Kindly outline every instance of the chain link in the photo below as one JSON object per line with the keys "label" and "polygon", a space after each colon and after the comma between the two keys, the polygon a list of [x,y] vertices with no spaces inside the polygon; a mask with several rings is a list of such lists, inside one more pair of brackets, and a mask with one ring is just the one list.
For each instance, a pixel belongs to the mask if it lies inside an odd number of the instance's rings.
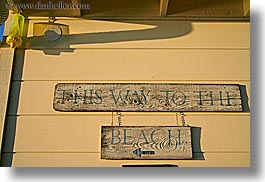
{"label": "chain link", "polygon": [[51,23],[55,23],[56,19],[55,17],[49,17],[48,22]]}

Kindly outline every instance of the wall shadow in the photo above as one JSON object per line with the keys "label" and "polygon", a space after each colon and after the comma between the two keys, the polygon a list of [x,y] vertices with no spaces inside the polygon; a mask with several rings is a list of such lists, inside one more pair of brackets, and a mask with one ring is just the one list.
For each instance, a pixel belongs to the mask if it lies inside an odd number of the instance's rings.
{"label": "wall shadow", "polygon": [[[22,80],[22,76],[24,64],[25,49],[16,49],[15,52],[13,63],[11,82],[10,86],[8,102],[6,115],[6,119],[4,129],[3,136],[3,140],[1,148],[2,153],[1,154],[0,167],[11,167],[12,165],[13,156],[14,152],[14,146],[16,131],[17,118],[19,98]],[[25,27],[27,27],[28,27],[28,21],[25,21]],[[27,28],[26,28],[24,30],[24,34],[25,36],[27,32]],[[16,81],[15,78],[19,78]]]}
{"label": "wall shadow", "polygon": [[[22,81],[20,80],[15,80],[14,82],[14,78],[20,78],[21,80],[23,70],[24,60],[25,50],[20,50],[15,52],[15,57],[12,74],[12,85],[11,83],[7,110],[7,115],[4,130],[3,136],[2,151],[2,159],[0,165],[2,167],[11,167],[12,165],[13,156],[14,150],[14,146],[16,131],[17,117],[19,116],[15,113],[18,113],[19,96],[20,94],[21,85]],[[19,56],[16,55],[19,53]]]}
{"label": "wall shadow", "polygon": [[243,112],[250,112],[249,103],[249,98],[247,94],[247,90],[245,85],[239,85],[240,93],[241,97],[242,107]]}
{"label": "wall shadow", "polygon": [[143,164],[145,165],[122,165],[122,167],[180,167],[178,165],[168,164],[157,164],[149,165]]}
{"label": "wall shadow", "polygon": [[13,152],[15,137],[16,125],[17,117],[15,116],[13,117],[8,117],[5,124],[3,137],[2,150],[1,156],[0,167],[11,167],[12,165],[13,156]]}
{"label": "wall shadow", "polygon": [[205,160],[203,153],[201,149],[201,136],[202,128],[200,127],[192,126],[191,129],[192,146],[193,160]]}
{"label": "wall shadow", "polygon": [[[192,31],[192,27],[191,22],[183,22],[185,21],[177,22],[173,22],[167,21],[169,22],[155,21],[140,22],[126,21],[121,21],[118,23],[128,23],[135,24],[150,25],[154,28],[139,30],[117,31],[102,32],[94,33],[88,33],[76,34],[64,35],[57,41],[48,41],[42,36],[28,37],[24,44],[25,48],[28,48],[38,50],[43,50],[45,54],[52,55],[60,55],[61,52],[72,52],[75,50],[70,48],[71,45],[86,44],[95,44],[99,43],[104,44],[104,43],[123,42],[134,41],[153,40],[174,38],[183,36],[188,34]],[[179,27],[176,29],[171,27]],[[53,50],[55,49],[61,49],[59,50]],[[174,26],[170,25],[174,24]]]}

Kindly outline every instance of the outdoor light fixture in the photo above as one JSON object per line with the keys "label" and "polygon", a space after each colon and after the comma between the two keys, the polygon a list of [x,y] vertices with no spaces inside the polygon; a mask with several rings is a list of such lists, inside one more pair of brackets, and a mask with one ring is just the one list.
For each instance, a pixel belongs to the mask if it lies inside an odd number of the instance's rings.
{"label": "outdoor light fixture", "polygon": [[19,47],[22,45],[22,38],[24,23],[24,16],[18,13],[16,13],[11,15],[11,25],[10,25],[8,37],[7,36],[6,43],[11,46],[10,47],[14,48]]}
{"label": "outdoor light fixture", "polygon": [[49,41],[54,41],[59,40],[62,35],[62,30],[58,25],[54,24],[55,20],[55,18],[54,17],[50,17],[49,20],[49,24],[51,24],[47,26],[44,32],[44,38]]}

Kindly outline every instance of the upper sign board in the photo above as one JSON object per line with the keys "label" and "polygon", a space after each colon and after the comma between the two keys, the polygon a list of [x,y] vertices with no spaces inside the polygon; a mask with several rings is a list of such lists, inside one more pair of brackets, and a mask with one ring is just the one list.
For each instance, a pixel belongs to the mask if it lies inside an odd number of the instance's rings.
{"label": "upper sign board", "polygon": [[142,111],[149,112],[155,112],[162,111],[166,112],[195,111],[219,111],[226,112],[242,111],[242,102],[239,85],[223,84],[163,84],[123,83],[58,83],[55,88],[53,105],[55,110],[68,112],[101,111],[111,112],[115,111],[142,112]]}

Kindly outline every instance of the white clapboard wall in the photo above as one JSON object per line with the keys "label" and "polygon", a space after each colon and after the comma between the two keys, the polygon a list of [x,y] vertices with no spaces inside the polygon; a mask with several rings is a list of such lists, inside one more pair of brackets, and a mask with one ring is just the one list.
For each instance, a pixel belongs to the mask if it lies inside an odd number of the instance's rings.
{"label": "white clapboard wall", "polygon": [[[193,127],[193,160],[101,160],[101,125],[111,126],[112,112],[60,112],[53,109],[54,88],[57,83],[174,83],[239,84],[246,88],[247,97],[250,97],[250,22],[217,22],[151,21],[103,21],[79,19],[59,19],[57,23],[69,25],[69,35],[64,35],[58,42],[48,43],[41,37],[33,37],[33,24],[47,21],[42,19],[29,20],[28,35],[24,47],[16,50],[11,93],[7,118],[10,131],[15,129],[14,146],[10,140],[4,147],[4,156],[12,158],[10,165],[15,167],[30,166],[86,166],[119,167],[123,165],[154,164],[170,164],[182,167],[207,167],[216,166],[220,167],[233,166],[245,167],[250,165],[250,114],[247,109],[243,112],[186,112],[186,123]],[[165,113],[161,112],[122,112],[122,126],[176,126],[176,113],[170,112]],[[117,125],[117,116],[114,112],[114,124]],[[249,100],[244,98],[249,105]]]}

